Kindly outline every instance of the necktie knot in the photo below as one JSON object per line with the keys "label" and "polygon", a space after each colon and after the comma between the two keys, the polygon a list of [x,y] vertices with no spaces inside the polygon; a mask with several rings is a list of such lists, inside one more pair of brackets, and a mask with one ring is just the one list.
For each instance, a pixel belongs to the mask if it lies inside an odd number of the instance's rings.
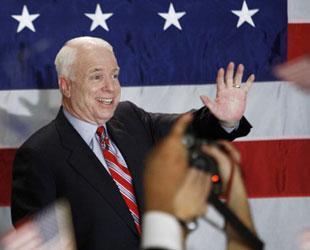
{"label": "necktie knot", "polygon": [[103,147],[104,148],[109,146],[109,141],[108,137],[106,133],[105,127],[103,126],[101,126],[97,128],[96,134],[98,135],[100,144],[102,148]]}

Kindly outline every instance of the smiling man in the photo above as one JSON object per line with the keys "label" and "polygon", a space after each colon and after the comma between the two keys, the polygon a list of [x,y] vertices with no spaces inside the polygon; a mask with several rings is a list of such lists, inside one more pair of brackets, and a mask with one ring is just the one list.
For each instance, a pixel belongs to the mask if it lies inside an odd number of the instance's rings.
{"label": "smiling man", "polygon": [[55,61],[56,67],[59,77],[59,84],[61,92],[63,96],[63,106],[69,113],[83,121],[96,124],[103,124],[108,121],[112,117],[119,102],[121,92],[118,78],[119,68],[111,46],[100,39],[78,38],[70,41],[60,51],[57,56]]}
{"label": "smiling man", "polygon": [[[129,102],[119,102],[121,90],[118,78],[119,68],[111,45],[102,39],[91,37],[78,37],[67,42],[58,53],[55,60],[59,86],[62,96],[62,105],[56,118],[34,134],[18,149],[13,167],[12,218],[14,225],[21,219],[38,211],[59,198],[64,197],[70,202],[78,249],[97,249],[130,250],[139,248],[141,229],[141,215],[143,211],[143,203],[142,180],[145,156],[160,138],[166,135],[179,115],[149,113]],[[213,139],[225,138],[230,140],[247,134],[251,127],[243,116],[247,93],[254,79],[251,75],[245,84],[241,85],[243,66],[239,65],[234,76],[234,63],[229,63],[226,73],[224,69],[218,70],[217,85],[217,98],[214,102],[206,97],[201,98],[206,106],[193,112],[192,127],[197,135],[204,138]]]}

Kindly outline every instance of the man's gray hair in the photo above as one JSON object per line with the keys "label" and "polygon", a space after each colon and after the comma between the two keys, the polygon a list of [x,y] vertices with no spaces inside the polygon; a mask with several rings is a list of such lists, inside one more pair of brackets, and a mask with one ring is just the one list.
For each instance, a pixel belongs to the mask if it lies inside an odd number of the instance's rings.
{"label": "man's gray hair", "polygon": [[76,59],[78,51],[78,48],[90,49],[95,45],[102,46],[112,51],[113,53],[113,47],[106,41],[100,38],[87,36],[82,36],[84,37],[80,37],[74,38],[66,42],[65,44],[60,50],[56,56],[55,61],[54,61],[56,69],[58,76],[64,76],[68,78],[73,79],[74,77],[72,70],[72,66],[74,62]]}

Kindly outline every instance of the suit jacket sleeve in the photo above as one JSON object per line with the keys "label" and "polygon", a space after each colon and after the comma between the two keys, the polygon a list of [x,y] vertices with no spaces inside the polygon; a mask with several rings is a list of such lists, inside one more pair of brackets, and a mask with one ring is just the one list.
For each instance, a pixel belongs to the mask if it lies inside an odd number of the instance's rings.
{"label": "suit jacket sleeve", "polygon": [[[211,140],[220,139],[233,140],[238,137],[245,136],[250,132],[251,126],[244,116],[240,121],[239,128],[230,133],[228,133],[223,129],[218,120],[205,106],[197,110],[191,110],[194,116],[193,121],[189,128],[190,131],[194,133],[197,137]],[[128,106],[129,104],[141,121],[151,132],[154,137],[155,142],[159,139],[168,134],[169,130],[180,114],[173,114],[153,113],[147,112],[133,104],[129,102],[126,102]]]}
{"label": "suit jacket sleeve", "polygon": [[37,152],[33,149],[28,149],[23,147],[18,150],[14,161],[13,174],[13,184],[11,204],[12,221],[14,225],[21,219],[34,213],[41,209],[55,200],[56,195],[56,191],[50,187],[55,187],[53,176],[48,167],[41,167],[47,165],[48,163],[44,161],[44,157],[42,157],[42,152]]}

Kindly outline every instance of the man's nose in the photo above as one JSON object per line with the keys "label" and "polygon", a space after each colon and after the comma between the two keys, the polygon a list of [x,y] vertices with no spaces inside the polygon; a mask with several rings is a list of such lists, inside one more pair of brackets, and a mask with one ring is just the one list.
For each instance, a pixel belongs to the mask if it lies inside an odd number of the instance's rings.
{"label": "man's nose", "polygon": [[115,87],[115,85],[113,79],[111,79],[105,78],[103,82],[102,89],[110,91],[114,91]]}

